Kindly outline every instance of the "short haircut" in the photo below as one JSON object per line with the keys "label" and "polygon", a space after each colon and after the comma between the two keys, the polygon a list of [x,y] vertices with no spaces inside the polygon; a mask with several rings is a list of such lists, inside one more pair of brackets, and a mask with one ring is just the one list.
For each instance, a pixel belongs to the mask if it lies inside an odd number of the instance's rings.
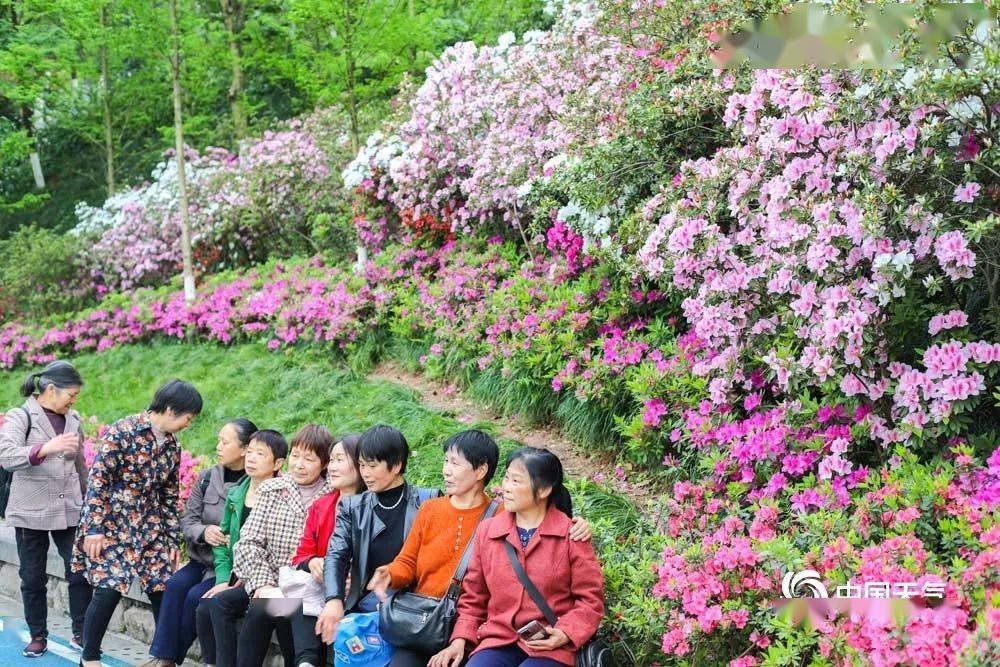
{"label": "short haircut", "polygon": [[389,469],[401,464],[400,474],[405,473],[409,452],[409,446],[403,434],[396,428],[386,425],[375,425],[365,431],[361,436],[359,443],[359,458],[368,461],[385,462]]}
{"label": "short haircut", "polygon": [[270,450],[275,461],[287,458],[288,452],[288,444],[285,438],[280,432],[270,429],[262,429],[254,433],[250,439],[251,442],[255,440],[267,446]]}
{"label": "short haircut", "polygon": [[307,424],[298,430],[292,437],[289,449],[293,450],[298,448],[313,452],[320,460],[323,468],[322,475],[326,474],[325,468],[329,462],[331,450],[335,442],[333,437],[329,430],[322,425],[314,424]]}
{"label": "short haircut", "polygon": [[177,416],[188,414],[198,415],[201,411],[203,404],[201,396],[194,386],[178,379],[174,379],[164,384],[157,390],[149,407],[149,411],[161,414],[165,414],[168,408]]}
{"label": "short haircut", "polygon": [[454,434],[444,443],[443,450],[446,454],[453,449],[469,462],[474,469],[485,464],[487,468],[487,474],[483,481],[487,484],[492,480],[498,465],[499,455],[499,447],[492,437],[481,430],[471,429]]}

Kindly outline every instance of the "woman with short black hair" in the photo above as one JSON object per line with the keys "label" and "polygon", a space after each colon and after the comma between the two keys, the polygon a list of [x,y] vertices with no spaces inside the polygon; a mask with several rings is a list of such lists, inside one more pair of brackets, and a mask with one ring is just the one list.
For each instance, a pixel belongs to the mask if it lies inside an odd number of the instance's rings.
{"label": "woman with short black hair", "polygon": [[109,426],[101,436],[91,470],[73,556],[73,570],[84,573],[95,590],[86,614],[83,632],[83,664],[87,667],[99,667],[102,641],[114,610],[134,579],[139,579],[152,604],[154,620],[158,620],[161,600],[167,581],[179,565],[182,532],[180,523],[179,474],[181,451],[176,434],[189,426],[202,409],[202,398],[193,386],[180,380],[173,380],[160,387],[146,411],[122,419]]}
{"label": "woman with short black hair", "polygon": [[0,430],[0,466],[13,473],[5,516],[7,524],[14,527],[25,619],[31,638],[21,653],[26,657],[40,657],[47,651],[47,555],[51,539],[65,563],[72,623],[73,642],[79,645],[83,630],[84,614],[91,598],[91,587],[81,574],[71,572],[72,548],[86,484],[86,466],[80,448],[83,438],[80,415],[72,408],[84,383],[78,371],[67,361],[54,361],[40,371],[29,374],[20,389],[26,400],[22,407],[9,411]]}

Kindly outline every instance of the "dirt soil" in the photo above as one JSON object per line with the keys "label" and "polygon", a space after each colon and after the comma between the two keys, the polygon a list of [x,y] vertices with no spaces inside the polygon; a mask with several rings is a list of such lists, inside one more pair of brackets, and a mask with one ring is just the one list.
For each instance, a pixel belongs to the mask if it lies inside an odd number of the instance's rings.
{"label": "dirt soil", "polygon": [[467,397],[453,386],[409,371],[394,361],[386,361],[377,366],[368,376],[368,380],[382,380],[406,386],[419,394],[423,403],[465,424],[487,421],[497,423],[497,435],[532,446],[546,447],[559,456],[567,474],[573,477],[586,477],[603,483],[632,499],[639,508],[647,508],[648,501],[664,491],[662,485],[650,479],[638,479],[636,474],[622,470],[608,452],[585,452],[582,447],[572,443],[556,427],[531,425],[518,417],[503,416]]}

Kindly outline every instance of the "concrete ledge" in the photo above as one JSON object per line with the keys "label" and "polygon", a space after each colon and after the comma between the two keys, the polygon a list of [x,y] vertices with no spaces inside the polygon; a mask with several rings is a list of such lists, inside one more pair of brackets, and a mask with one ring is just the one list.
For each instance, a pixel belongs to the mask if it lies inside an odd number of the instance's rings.
{"label": "concrete ledge", "polygon": [[[136,580],[118,605],[109,625],[110,632],[123,634],[147,646],[151,644],[155,628],[149,599],[142,591]],[[0,594],[20,601],[19,559],[17,552],[14,529],[0,521]],[[65,577],[65,569],[63,561],[54,546],[50,544],[46,569],[49,576],[47,598],[49,607],[63,614],[69,614],[68,586]],[[262,667],[283,667],[283,661],[275,640],[272,636],[272,646]],[[201,665],[200,645],[197,640],[188,654],[188,660],[184,663]]]}

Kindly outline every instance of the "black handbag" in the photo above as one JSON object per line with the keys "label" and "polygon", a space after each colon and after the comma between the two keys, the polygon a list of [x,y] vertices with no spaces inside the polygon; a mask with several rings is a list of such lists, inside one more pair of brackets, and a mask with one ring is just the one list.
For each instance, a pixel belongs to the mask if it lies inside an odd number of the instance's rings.
{"label": "black handbag", "polygon": [[[474,539],[474,534],[466,547],[446,594],[440,599],[407,591],[397,591],[379,607],[379,626],[383,639],[392,645],[426,654],[434,654],[445,648],[450,641],[457,615],[457,602],[461,589],[461,583],[466,573],[472,552]],[[492,517],[500,504],[496,501],[491,501],[479,521]]]}
{"label": "black handbag", "polygon": [[[517,576],[525,590],[545,617],[549,625],[554,627],[558,619],[538,589],[530,579],[524,569],[519,560],[514,546],[505,540],[504,544],[508,557]],[[577,651],[575,659],[575,667],[614,667],[615,663],[610,647],[602,640],[598,638],[593,638]]]}
{"label": "black handbag", "polygon": [[[6,512],[9,502],[13,479],[13,472],[0,467],[0,518],[6,518]],[[27,420],[26,432],[24,436],[26,441],[32,427],[32,421],[30,413],[26,407],[21,408],[25,415]]]}

